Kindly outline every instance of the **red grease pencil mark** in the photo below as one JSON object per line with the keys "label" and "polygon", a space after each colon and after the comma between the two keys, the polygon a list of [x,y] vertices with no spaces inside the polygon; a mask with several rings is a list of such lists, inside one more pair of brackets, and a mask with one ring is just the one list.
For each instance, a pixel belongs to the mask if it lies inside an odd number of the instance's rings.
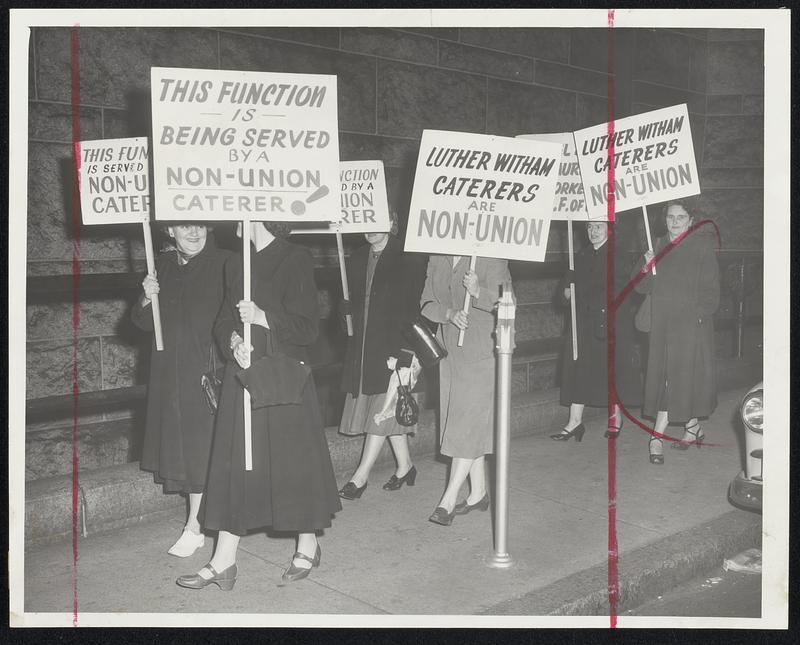
{"label": "red grease pencil mark", "polygon": [[[614,411],[617,403],[615,381],[615,325],[614,276],[615,171],[614,124],[614,80],[613,76],[614,64],[614,23],[615,13],[612,8],[608,13],[608,138],[611,143],[608,148],[607,181],[607,217],[608,221],[607,262],[607,295],[608,333],[608,396],[607,423],[610,433],[615,417]],[[608,590],[610,628],[617,628],[617,609],[619,594],[618,565],[618,547],[616,523],[616,440],[609,436],[608,443]]]}
{"label": "red grease pencil mark", "polygon": [[80,181],[81,150],[80,143],[80,85],[78,24],[70,32],[71,62],[72,137],[75,172],[72,199],[72,230],[73,234],[72,279],[73,366],[72,373],[73,412],[72,455],[72,538],[73,556],[72,579],[73,603],[73,626],[78,626],[78,582],[77,575],[78,553],[79,468],[78,444],[79,438],[78,427],[79,411],[78,407],[79,383],[78,352],[78,339],[80,320],[80,302],[79,297],[80,275],[80,226],[81,222],[79,185]]}

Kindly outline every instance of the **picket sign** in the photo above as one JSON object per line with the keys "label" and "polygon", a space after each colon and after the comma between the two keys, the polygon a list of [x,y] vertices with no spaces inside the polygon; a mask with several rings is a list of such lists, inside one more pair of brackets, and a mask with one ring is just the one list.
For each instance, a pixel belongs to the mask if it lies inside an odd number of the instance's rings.
{"label": "picket sign", "polygon": [[[81,141],[75,145],[75,157],[78,161],[79,186],[82,222],[86,225],[97,225],[142,223],[148,273],[155,276],[155,263],[150,221],[149,154],[147,137]],[[156,350],[163,351],[163,339],[158,294],[154,294],[151,300],[151,310],[153,318]]]}
{"label": "picket sign", "polygon": [[[574,135],[571,131],[560,133],[530,134],[517,135],[518,138],[559,143],[562,147],[562,154],[559,166],[558,182],[553,205],[552,220],[566,220],[568,232],[568,257],[570,273],[574,270],[573,220],[591,221],[587,212],[580,170],[577,160],[577,153]],[[573,360],[577,360],[578,356],[575,287],[574,281],[570,281],[570,308]]]}
{"label": "picket sign", "polygon": [[[174,221],[233,221],[242,223],[243,255],[243,299],[251,300],[250,221],[281,221],[312,222],[327,221],[338,205],[339,155],[336,75],[276,73],[209,69],[151,67],[151,87],[153,146],[153,179],[156,213]],[[249,393],[244,389],[245,468],[252,471],[251,404]],[[244,324],[244,344],[250,349],[251,325]]]}
{"label": "picket sign", "polygon": [[[463,311],[466,314],[468,314],[470,307],[471,297],[469,291],[465,288],[465,295]],[[471,272],[475,271],[477,257],[473,254],[470,259],[469,271]],[[463,344],[465,334],[465,330],[459,330],[458,345],[460,348]]]}
{"label": "picket sign", "polygon": [[[608,208],[608,196],[613,193],[615,213],[641,207],[643,215],[648,248],[652,252],[653,247],[646,205],[699,194],[700,188],[687,105],[682,104],[634,115],[614,121],[612,129],[607,122],[574,132],[575,141],[589,218],[601,217]],[[614,185],[609,185],[608,176],[612,160],[614,168]],[[613,147],[614,155],[608,154]],[[651,272],[657,273],[654,265]]]}
{"label": "picket sign", "polygon": [[[360,160],[358,161],[341,161],[339,165],[339,187],[338,196],[340,204],[339,219],[328,223],[326,227],[312,226],[301,226],[293,229],[291,234],[324,234],[335,233],[336,238],[343,298],[349,301],[349,292],[342,237],[343,233],[382,233],[391,231],[391,223],[388,205],[384,166],[381,160]],[[347,335],[353,337],[352,314],[346,314]]]}

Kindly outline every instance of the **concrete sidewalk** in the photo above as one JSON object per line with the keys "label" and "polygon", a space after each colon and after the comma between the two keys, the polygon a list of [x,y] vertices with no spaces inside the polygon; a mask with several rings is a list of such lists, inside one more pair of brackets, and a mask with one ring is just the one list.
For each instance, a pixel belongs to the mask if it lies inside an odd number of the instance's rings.
{"label": "concrete sidewalk", "polygon": [[[608,527],[608,441],[602,437],[602,421],[589,421],[583,443],[556,443],[543,434],[512,439],[509,546],[515,565],[506,571],[489,568],[484,561],[492,552],[492,514],[475,511],[444,528],[427,521],[444,488],[447,464],[432,457],[417,459],[417,486],[390,493],[380,489],[393,468],[376,468],[361,500],[343,502],[344,508],[322,539],[322,563],[306,581],[283,587],[278,584],[295,546],[292,537],[258,533],[243,538],[238,555],[239,577],[233,592],[223,593],[214,586],[196,592],[175,586],[175,577],[198,570],[211,557],[212,539],[192,557],[182,560],[166,555],[166,550],[179,535],[184,519],[183,511],[169,512],[156,520],[79,541],[78,612],[185,612],[359,614],[471,614],[542,615],[554,613],[601,614],[606,612],[606,574]],[[623,608],[647,599],[642,596],[694,574],[760,539],[760,516],[733,509],[726,500],[727,485],[741,467],[741,448],[733,419],[743,389],[722,393],[715,415],[703,424],[710,446],[685,452],[665,449],[665,466],[654,466],[648,462],[646,434],[627,423],[616,444],[617,526]],[[27,549],[25,564],[25,612],[72,612],[72,545],[68,542]]]}

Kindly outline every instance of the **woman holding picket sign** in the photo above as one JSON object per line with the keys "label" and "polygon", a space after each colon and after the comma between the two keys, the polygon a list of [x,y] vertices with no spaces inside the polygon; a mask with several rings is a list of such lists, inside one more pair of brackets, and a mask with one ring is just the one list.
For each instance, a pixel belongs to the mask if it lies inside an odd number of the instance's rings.
{"label": "woman holding picket sign", "polygon": [[[249,227],[255,248],[251,261],[251,300],[244,301],[241,262],[226,277],[226,297],[214,330],[227,359],[204,505],[204,524],[220,532],[212,560],[196,574],[178,577],[177,585],[198,590],[213,583],[225,590],[232,589],[237,577],[236,556],[240,537],[249,531],[266,527],[297,534],[297,548],[281,580],[288,583],[308,577],[312,567],[320,566],[321,552],[316,533],[331,525],[331,516],[341,508],[315,389],[308,365],[308,347],[317,339],[319,314],[312,258],[308,252],[281,239],[290,230],[287,222],[252,222]],[[252,469],[246,471],[243,388],[247,387],[252,403]],[[244,347],[242,323],[252,325],[252,347]]]}
{"label": "woman holding picket sign", "polygon": [[[644,313],[648,313],[650,337],[644,396],[643,415],[656,420],[653,435],[649,440],[649,459],[652,464],[664,464],[663,437],[670,420],[684,424],[683,438],[671,444],[673,448],[684,450],[693,445],[700,447],[705,439],[698,418],[709,416],[715,408],[717,400],[713,316],[719,305],[720,296],[719,269],[716,254],[718,240],[713,226],[702,226],[690,231],[694,221],[688,207],[688,200],[667,201],[666,212],[667,236],[657,240],[653,252],[647,251],[636,270],[646,275],[636,286],[636,290],[649,295],[643,304]],[[663,251],[663,255],[655,261],[656,275],[651,272],[654,258]]]}
{"label": "woman holding picket sign", "polygon": [[[641,401],[641,376],[639,356],[635,346],[634,305],[630,297],[619,303],[614,313],[615,365],[613,382],[609,382],[608,357],[609,348],[608,319],[608,297],[609,223],[603,220],[587,221],[586,227],[589,243],[575,257],[575,269],[567,274],[559,289],[567,303],[571,296],[569,285],[574,281],[578,359],[574,358],[571,333],[566,336],[563,350],[561,368],[561,405],[569,407],[569,418],[562,431],[549,437],[556,441],[582,440],[585,430],[582,420],[585,406],[607,408],[611,384],[619,400],[627,407],[638,406]],[[629,277],[630,265],[627,255],[619,252],[615,245],[614,262],[614,284],[613,297],[619,294]],[[614,404],[605,433],[606,438],[615,438],[621,432],[623,419],[619,406]]]}
{"label": "woman holding picket sign", "polygon": [[[440,324],[439,336],[448,354],[440,363],[440,427],[441,453],[452,458],[449,479],[443,495],[429,520],[448,527],[456,514],[465,514],[473,510],[488,510],[489,502],[485,478],[485,455],[493,453],[493,437],[495,404],[494,309],[501,294],[501,285],[511,282],[507,259],[477,258],[474,270],[470,270],[468,257],[432,255],[429,259],[425,285],[421,297],[421,314],[430,320]],[[462,484],[468,479],[470,483],[470,491],[466,500],[456,504]],[[470,312],[464,312],[465,288],[470,296]],[[463,346],[458,346],[459,332],[465,331]]]}
{"label": "woman holding picket sign", "polygon": [[[419,315],[419,299],[425,277],[425,256],[413,253],[403,253],[403,244],[395,237],[397,230],[396,214],[392,213],[392,232],[365,233],[368,244],[359,247],[349,258],[347,272],[352,286],[347,309],[352,309],[354,334],[349,340],[342,374],[342,388],[347,394],[339,432],[346,435],[366,434],[362,455],[358,467],[339,493],[341,498],[352,500],[360,498],[366,488],[370,471],[387,437],[397,460],[397,470],[383,486],[386,491],[398,490],[405,484],[413,487],[417,472],[410,459],[407,434],[414,432],[416,426],[402,426],[396,421],[390,382],[396,387],[386,361],[392,358],[397,359],[398,374],[410,380],[402,383],[413,389],[420,367],[418,359],[412,354],[402,351],[409,345],[402,335],[402,329]],[[404,366],[404,355],[412,362]]]}
{"label": "woman holding picket sign", "polygon": [[167,553],[179,557],[188,557],[205,543],[197,515],[205,486],[216,411],[213,401],[206,400],[201,383],[203,375],[223,363],[213,340],[213,326],[224,297],[224,271],[234,254],[217,248],[210,227],[202,223],[177,223],[164,228],[175,244],[157,258],[157,273],[146,276],[142,284],[144,293],[133,309],[132,316],[135,324],[145,330],[153,330],[152,297],[159,294],[164,351],[152,349],[144,441],[141,462],[141,469],[153,472],[155,481],[162,484],[165,492],[187,494],[189,503],[188,519],[181,536]]}

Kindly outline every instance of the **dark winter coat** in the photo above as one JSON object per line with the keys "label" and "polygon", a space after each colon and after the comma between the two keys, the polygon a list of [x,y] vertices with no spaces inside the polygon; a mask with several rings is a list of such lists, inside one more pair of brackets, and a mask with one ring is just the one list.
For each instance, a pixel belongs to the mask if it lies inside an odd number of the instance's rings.
{"label": "dark winter coat", "polygon": [[[702,227],[682,238],[657,263],[655,277],[650,273],[635,287],[639,292],[651,294],[651,326],[643,412],[647,417],[654,417],[659,410],[667,410],[670,421],[683,422],[694,417],[710,416],[716,406],[717,396],[713,316],[719,305],[720,293],[718,260],[716,255],[717,238],[711,227]],[[656,255],[671,243],[666,237],[658,239],[654,249]]]}
{"label": "dark winter coat", "polygon": [[[427,256],[414,253],[404,253],[402,242],[390,234],[387,245],[382,252],[376,266],[369,296],[366,337],[364,327],[364,310],[367,264],[371,247],[368,243],[356,249],[348,260],[347,267],[354,335],[349,340],[343,366],[342,389],[354,395],[363,394],[371,395],[386,393],[391,374],[385,362],[389,356],[399,357],[400,350],[409,346],[402,336],[401,330],[405,324],[415,319],[419,313],[420,295],[425,281]],[[364,363],[362,368],[362,340]]]}
{"label": "dark winter coat", "polygon": [[[564,289],[568,288],[572,279],[575,283],[578,360],[573,359],[571,324],[567,326],[562,355],[561,388],[561,404],[581,403],[590,406],[605,407],[608,402],[608,318],[607,285],[608,241],[596,250],[589,244],[575,255],[574,273],[568,273],[559,287],[559,295],[566,304],[567,321],[571,320],[569,313],[569,301],[564,296]],[[615,385],[618,399],[627,407],[638,406],[641,401],[641,364],[635,338],[636,334],[633,323],[635,305],[632,294],[619,304],[614,313],[615,359]],[[630,264],[627,254],[615,254],[614,288],[613,295],[619,294],[629,278]]]}
{"label": "dark winter coat", "polygon": [[[309,378],[303,391],[301,403],[263,407],[251,410],[253,470],[245,471],[243,389],[236,375],[241,370],[230,351],[230,335],[236,330],[243,338],[243,329],[236,306],[243,296],[241,258],[226,279],[226,297],[215,328],[215,334],[227,360],[203,509],[205,527],[242,535],[251,529],[270,526],[277,530],[309,532],[330,526],[332,514],[341,508],[313,379]],[[307,363],[308,347],[317,339],[319,317],[318,294],[315,284],[312,258],[306,250],[276,238],[271,244],[251,256],[251,300],[264,311],[270,329],[251,324],[251,364],[267,354],[280,353]]]}
{"label": "dark winter coat", "polygon": [[[183,265],[178,264],[177,251],[173,250],[158,256],[156,267],[160,290],[159,299],[164,348],[161,352],[152,347],[145,431],[140,468],[154,472],[156,482],[162,483],[168,492],[202,492],[205,484],[214,420],[205,402],[201,388],[201,375],[208,370],[214,322],[223,301],[225,265],[234,257],[232,253],[216,248],[213,235],[209,233],[204,249]],[[152,308],[150,304],[143,308],[139,299],[132,312],[133,323],[145,330],[153,330]],[[217,362],[220,367],[223,361],[217,352]]]}

